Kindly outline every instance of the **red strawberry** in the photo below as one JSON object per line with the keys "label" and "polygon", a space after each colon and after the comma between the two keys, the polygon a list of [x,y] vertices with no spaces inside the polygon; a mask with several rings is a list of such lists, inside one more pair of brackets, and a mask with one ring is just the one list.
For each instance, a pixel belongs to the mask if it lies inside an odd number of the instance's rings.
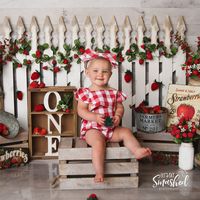
{"label": "red strawberry", "polygon": [[85,50],[82,46],[80,49],[79,47],[79,51],[82,55],[85,51]]}
{"label": "red strawberry", "polygon": [[177,111],[177,116],[179,117],[183,117],[187,119],[188,120],[192,119],[195,113],[195,110],[193,106],[185,104],[182,104],[178,106]]}
{"label": "red strawberry", "polygon": [[153,53],[149,52],[146,54],[146,58],[149,60],[152,60],[153,58],[152,54]]}
{"label": "red strawberry", "polygon": [[154,91],[158,89],[159,89],[159,88],[162,84],[162,82],[158,82],[155,80],[151,85],[151,90]]}
{"label": "red strawberry", "polygon": [[40,87],[39,86],[39,85],[37,81],[34,81],[30,83],[29,88],[31,89]]}
{"label": "red strawberry", "polygon": [[17,91],[17,98],[18,100],[22,100],[23,99],[23,95],[22,91]]}
{"label": "red strawberry", "polygon": [[132,80],[132,76],[133,76],[132,72],[129,70],[128,69],[125,73],[124,78],[124,80],[128,83]]}
{"label": "red strawberry", "polygon": [[31,79],[34,80],[38,79],[40,77],[40,73],[37,71],[33,72],[31,75]]}
{"label": "red strawberry", "polygon": [[38,134],[40,133],[41,129],[42,128],[36,127],[33,129],[33,134],[39,135]]}
{"label": "red strawberry", "polygon": [[47,130],[44,128],[42,128],[39,133],[41,135],[46,135],[47,134]]}
{"label": "red strawberry", "polygon": [[45,108],[43,104],[38,104],[34,106],[34,111],[36,112],[40,112],[45,110]]}
{"label": "red strawberry", "polygon": [[160,113],[161,112],[161,108],[158,104],[156,107],[155,105],[152,109],[154,114],[155,113]]}
{"label": "red strawberry", "polygon": [[39,87],[40,88],[44,88],[45,87],[45,83],[44,82],[40,82]]}

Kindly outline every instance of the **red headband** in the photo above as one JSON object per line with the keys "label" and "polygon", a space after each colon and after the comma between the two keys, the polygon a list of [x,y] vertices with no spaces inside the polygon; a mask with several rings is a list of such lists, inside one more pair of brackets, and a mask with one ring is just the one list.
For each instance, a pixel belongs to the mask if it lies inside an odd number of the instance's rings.
{"label": "red headband", "polygon": [[116,55],[111,53],[100,53],[90,49],[86,49],[84,53],[83,54],[79,56],[81,60],[85,62],[85,61],[89,61],[99,57],[102,57],[109,61],[111,63],[112,67],[116,67],[118,63],[117,63],[116,59]]}

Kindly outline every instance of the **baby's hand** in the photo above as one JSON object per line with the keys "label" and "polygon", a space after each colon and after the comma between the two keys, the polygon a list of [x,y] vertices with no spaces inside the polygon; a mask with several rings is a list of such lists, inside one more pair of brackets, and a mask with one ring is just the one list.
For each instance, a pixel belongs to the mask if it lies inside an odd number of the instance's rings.
{"label": "baby's hand", "polygon": [[121,119],[122,118],[118,115],[115,115],[113,118],[113,122],[115,127],[118,126],[119,126]]}
{"label": "baby's hand", "polygon": [[96,122],[101,125],[104,125],[105,120],[104,116],[100,114],[96,114]]}

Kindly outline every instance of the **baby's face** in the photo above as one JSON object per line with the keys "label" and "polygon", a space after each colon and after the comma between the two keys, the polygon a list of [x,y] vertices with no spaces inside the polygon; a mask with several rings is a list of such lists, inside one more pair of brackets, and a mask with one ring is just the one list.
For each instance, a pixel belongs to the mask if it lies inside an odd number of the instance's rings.
{"label": "baby's face", "polygon": [[112,74],[112,68],[110,62],[106,60],[100,59],[96,59],[98,60],[93,60],[88,63],[88,66],[86,70],[86,74],[89,78],[92,84],[98,87],[104,87],[108,85],[108,82]]}

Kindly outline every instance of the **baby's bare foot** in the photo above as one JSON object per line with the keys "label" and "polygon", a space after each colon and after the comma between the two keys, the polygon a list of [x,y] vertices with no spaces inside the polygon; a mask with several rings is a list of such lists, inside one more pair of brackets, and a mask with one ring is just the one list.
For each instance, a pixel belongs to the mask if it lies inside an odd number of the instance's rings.
{"label": "baby's bare foot", "polygon": [[141,147],[139,148],[135,151],[135,155],[134,153],[136,159],[140,159],[144,157],[150,156],[152,153],[150,149],[149,148],[145,148]]}
{"label": "baby's bare foot", "polygon": [[97,175],[94,177],[94,181],[95,183],[104,182],[104,176],[102,175]]}

